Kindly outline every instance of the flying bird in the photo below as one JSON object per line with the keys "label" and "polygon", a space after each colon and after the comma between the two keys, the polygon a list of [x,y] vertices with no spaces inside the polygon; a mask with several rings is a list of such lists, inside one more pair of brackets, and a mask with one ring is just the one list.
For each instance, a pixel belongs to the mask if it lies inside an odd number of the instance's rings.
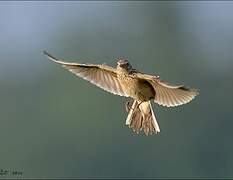
{"label": "flying bird", "polygon": [[142,129],[146,135],[160,132],[160,128],[157,121],[155,116],[151,105],[151,101],[163,106],[169,107],[173,107],[185,104],[191,101],[199,92],[195,89],[189,88],[182,85],[173,85],[165,81],[161,80],[159,76],[150,75],[148,74],[142,73],[132,68],[131,64],[127,60],[123,59],[118,59],[116,68],[111,67],[105,64],[93,64],[85,63],[87,64],[67,62],[56,58],[45,51],[44,52],[47,58],[61,65],[68,70],[78,76],[113,94],[126,97],[132,98],[132,101],[126,103],[126,110],[128,114],[126,121],[126,125],[133,129],[134,132],[139,133]]}

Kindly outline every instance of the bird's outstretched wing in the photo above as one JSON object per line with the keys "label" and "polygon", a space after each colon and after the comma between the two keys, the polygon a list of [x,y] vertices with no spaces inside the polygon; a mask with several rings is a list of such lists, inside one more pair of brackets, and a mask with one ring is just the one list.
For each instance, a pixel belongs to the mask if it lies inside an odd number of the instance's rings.
{"label": "bird's outstretched wing", "polygon": [[194,99],[197,94],[198,96],[198,91],[195,89],[188,88],[183,85],[173,85],[167,82],[162,80],[155,76],[140,73],[136,73],[136,76],[139,78],[147,80],[153,87],[156,93],[154,101],[160,105],[171,107],[177,106],[188,103],[189,102],[193,99]]}
{"label": "bird's outstretched wing", "polygon": [[66,62],[62,60],[60,60],[54,57],[45,51],[44,52],[44,53],[48,58],[57,63],[62,65],[65,68],[76,75],[90,82],[103,89],[116,95],[124,96],[128,97],[128,95],[124,92],[120,83],[117,78],[117,75],[115,69],[109,66],[101,64],[102,65],[94,64],[86,64],[74,63]]}

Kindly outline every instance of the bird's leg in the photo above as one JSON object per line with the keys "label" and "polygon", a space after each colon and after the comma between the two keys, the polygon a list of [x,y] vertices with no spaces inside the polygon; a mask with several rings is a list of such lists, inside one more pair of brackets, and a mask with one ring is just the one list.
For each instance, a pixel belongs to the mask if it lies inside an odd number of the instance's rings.
{"label": "bird's leg", "polygon": [[133,101],[131,100],[132,101],[127,101],[125,105],[127,113],[128,112],[132,109],[132,107]]}
{"label": "bird's leg", "polygon": [[144,102],[142,100],[141,102],[137,104],[137,108],[138,107]]}
{"label": "bird's leg", "polygon": [[144,103],[143,102],[142,100],[139,104],[138,102],[135,108],[132,107],[133,101],[127,101],[125,105],[126,109],[127,112],[129,112],[132,108],[133,110],[137,108],[142,104],[140,103]]}

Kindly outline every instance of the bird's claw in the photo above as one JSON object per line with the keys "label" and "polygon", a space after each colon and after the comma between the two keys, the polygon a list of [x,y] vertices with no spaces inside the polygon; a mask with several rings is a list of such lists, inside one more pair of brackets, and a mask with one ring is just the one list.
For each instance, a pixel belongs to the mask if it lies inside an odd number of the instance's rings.
{"label": "bird's claw", "polygon": [[127,101],[125,105],[126,109],[127,113],[128,112],[132,109],[134,110],[132,107],[132,102],[131,101]]}

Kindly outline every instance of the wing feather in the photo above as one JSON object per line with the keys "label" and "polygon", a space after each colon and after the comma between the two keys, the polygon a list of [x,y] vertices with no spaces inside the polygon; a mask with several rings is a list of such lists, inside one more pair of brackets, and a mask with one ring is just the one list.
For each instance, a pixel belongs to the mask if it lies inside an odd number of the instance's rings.
{"label": "wing feather", "polygon": [[183,85],[173,85],[167,82],[162,80],[155,76],[142,74],[143,73],[136,73],[135,75],[139,78],[146,80],[152,85],[155,91],[155,96],[154,101],[160,105],[171,107],[177,106],[188,103],[189,102],[193,99],[199,94],[197,90],[195,89],[188,88]]}
{"label": "wing feather", "polygon": [[69,70],[69,71],[82,78],[103,89],[116,95],[124,96],[128,97],[128,95],[124,92],[120,82],[119,81],[117,77],[116,70],[110,66],[104,65],[90,64],[72,63],[60,60],[54,57],[48,53],[44,51],[44,53],[48,58],[57,63],[62,65],[65,68]]}
{"label": "wing feather", "polygon": [[[169,85],[168,87],[167,82],[165,85],[164,81],[161,81],[157,79],[157,80],[152,81],[153,86],[156,92],[157,92],[158,88],[159,90],[155,97],[155,102],[161,105],[169,107],[177,106],[188,103],[189,102],[193,99],[194,99],[197,94],[198,96],[198,94],[197,90],[189,88],[187,88],[182,85],[178,86],[174,85],[175,86]],[[159,98],[160,95],[161,97],[161,91],[163,95],[164,93],[167,100],[168,101],[164,101]]]}

